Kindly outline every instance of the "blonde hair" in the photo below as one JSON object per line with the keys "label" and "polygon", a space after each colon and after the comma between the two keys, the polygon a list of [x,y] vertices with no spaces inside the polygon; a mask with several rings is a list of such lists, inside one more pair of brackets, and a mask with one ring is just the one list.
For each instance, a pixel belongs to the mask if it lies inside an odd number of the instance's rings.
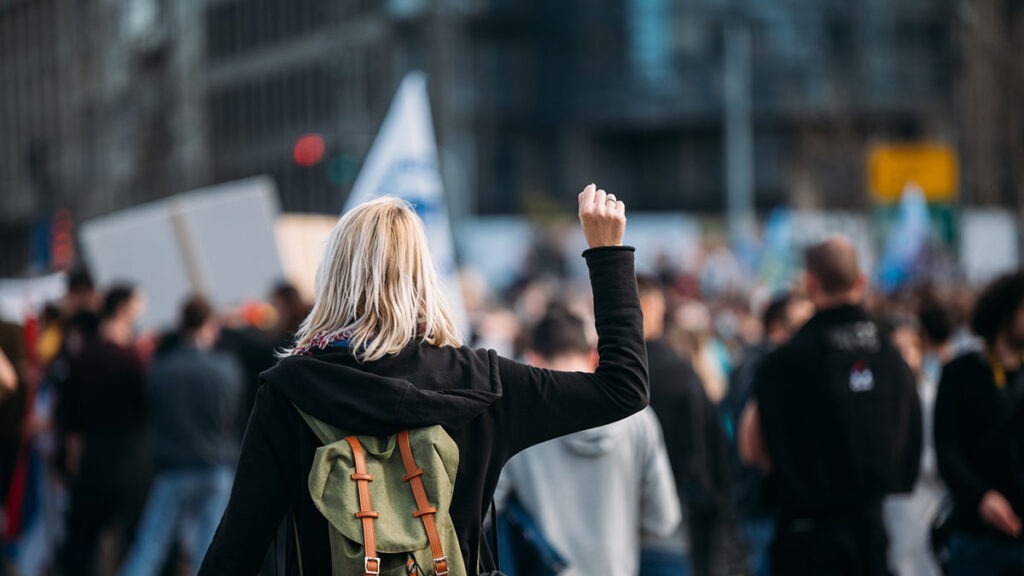
{"label": "blonde hair", "polygon": [[338,335],[348,339],[353,353],[360,362],[374,361],[396,353],[415,340],[438,346],[461,346],[461,340],[430,253],[422,223],[409,204],[395,197],[382,197],[362,204],[344,215],[332,231],[315,279],[316,302],[296,333],[295,346],[284,355],[311,345],[317,336]]}

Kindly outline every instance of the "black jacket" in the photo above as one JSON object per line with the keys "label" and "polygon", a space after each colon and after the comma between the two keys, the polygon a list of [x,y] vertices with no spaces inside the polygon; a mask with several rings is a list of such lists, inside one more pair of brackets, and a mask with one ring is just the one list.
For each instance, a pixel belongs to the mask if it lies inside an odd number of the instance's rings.
{"label": "black jacket", "polygon": [[[296,516],[306,575],[330,573],[327,522],[314,507],[305,484],[318,441],[298,415],[292,403],[317,418],[356,433],[379,435],[441,423],[459,446],[460,460],[451,512],[467,568],[493,569],[491,554],[481,536],[482,519],[489,506],[502,466],[512,455],[528,447],[565,434],[606,424],[637,412],[647,405],[649,393],[642,323],[631,248],[604,248],[585,251],[593,289],[600,361],[595,373],[556,372],[535,368],[499,357],[492,351],[412,344],[397,355],[360,365],[346,348],[329,348],[311,355],[286,358],[261,376],[265,384],[259,390],[242,447],[229,505],[200,569],[200,575],[256,575],[266,549],[283,517],[290,511]],[[294,543],[289,537],[287,559],[288,575],[298,574]]]}
{"label": "black jacket", "polygon": [[726,454],[720,453],[725,441],[716,410],[708,398],[698,375],[689,361],[674,350],[666,341],[660,339],[647,342],[652,395],[651,405],[661,424],[666,447],[680,499],[688,512],[717,509],[727,492],[728,471],[724,469]]}
{"label": "black jacket", "polygon": [[[944,367],[937,395],[934,434],[939,469],[953,496],[956,507],[957,525],[964,530],[1005,540],[1009,537],[989,526],[979,517],[979,503],[988,490],[996,490],[1009,500],[1018,516],[1024,516],[1024,385],[1023,374],[1007,375],[1005,388],[1001,390],[996,387],[992,369],[987,359],[981,353],[973,352],[956,359]],[[1024,541],[1024,535],[1017,540]]]}
{"label": "black jacket", "polygon": [[866,512],[876,512],[885,494],[910,491],[917,477],[922,441],[921,411],[913,375],[898,352],[860,306],[847,306],[820,311],[785,345],[770,353],[757,371],[754,384],[766,450],[773,461],[782,518],[817,517],[853,517]]}

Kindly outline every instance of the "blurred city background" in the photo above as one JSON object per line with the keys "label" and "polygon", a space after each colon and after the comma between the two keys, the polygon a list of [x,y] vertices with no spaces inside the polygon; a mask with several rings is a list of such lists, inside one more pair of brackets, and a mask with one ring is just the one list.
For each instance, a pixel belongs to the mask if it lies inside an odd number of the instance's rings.
{"label": "blurred city background", "polygon": [[[591,181],[627,202],[627,243],[637,246],[638,269],[666,295],[664,340],[694,368],[713,416],[708,441],[732,450],[716,462],[700,462],[707,518],[688,518],[703,544],[693,549],[698,574],[752,574],[757,542],[740,536],[729,470],[734,464],[736,418],[750,391],[737,368],[769,343],[771,308],[783,318],[802,265],[801,249],[836,232],[852,238],[872,283],[868,306],[888,326],[932,399],[943,361],[976,346],[967,327],[977,289],[997,274],[1020,268],[1024,207],[1024,0],[0,0],[0,358],[10,357],[18,382],[0,395],[0,490],[4,570],[22,574],[71,574],[85,564],[69,551],[91,549],[99,530],[116,533],[103,548],[101,573],[112,573],[129,548],[142,503],[122,502],[128,519],[68,525],[69,510],[92,497],[78,493],[77,446],[93,432],[67,415],[97,408],[65,392],[98,366],[75,368],[87,343],[110,338],[142,359],[132,404],[118,391],[110,410],[130,448],[108,444],[110,462],[146,470],[145,438],[152,425],[140,390],[164,355],[180,348],[182,303],[196,293],[206,298],[192,307],[220,322],[218,348],[242,366],[243,384],[230,442],[239,443],[261,370],[271,366],[309,309],[315,268],[327,235],[343,210],[374,194],[395,193],[415,203],[471,343],[521,357],[524,336],[554,302],[590,317],[583,240],[575,222],[576,194]],[[917,574],[937,574],[922,544],[943,490],[934,463],[921,472],[926,508],[893,512],[890,527],[895,545],[915,541]],[[102,466],[102,481],[146,494],[146,472],[108,479]],[[202,545],[170,553],[171,566],[201,557]]]}
{"label": "blurred city background", "polygon": [[[481,215],[537,215],[570,211],[577,190],[592,180],[628,199],[632,211],[679,211],[713,223],[723,219],[730,196],[762,217],[780,205],[803,210],[851,210],[878,218],[900,191],[872,189],[868,162],[873,145],[925,144],[939,147],[931,169],[948,171],[942,152],[951,155],[952,171],[929,191],[933,218],[948,246],[956,247],[960,207],[1002,207],[1019,214],[1024,194],[1024,72],[1018,58],[1024,51],[1024,7],[1016,0],[928,0],[882,1],[602,0],[547,2],[524,0],[206,0],[182,3],[157,0],[4,0],[0,5],[0,273],[11,276],[58,267],[48,238],[54,228],[203,186],[261,174],[272,176],[282,211],[338,214],[399,82],[408,70],[426,71],[448,204],[456,226]],[[296,144],[309,134],[322,138],[323,151],[314,158],[296,158]]]}

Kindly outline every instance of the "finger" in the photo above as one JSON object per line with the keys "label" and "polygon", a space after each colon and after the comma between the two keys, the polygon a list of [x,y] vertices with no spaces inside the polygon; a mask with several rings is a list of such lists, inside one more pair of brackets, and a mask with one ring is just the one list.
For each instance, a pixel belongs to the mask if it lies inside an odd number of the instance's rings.
{"label": "finger", "polygon": [[603,206],[607,198],[607,194],[603,189],[598,189],[595,195],[594,200],[594,206],[599,208]]}
{"label": "finger", "polygon": [[610,193],[608,194],[607,195],[606,200],[612,201],[616,201],[617,199],[615,195]]}
{"label": "finger", "polygon": [[596,195],[596,185],[592,183],[585,187],[579,196],[579,202],[581,213],[584,208],[593,204],[595,193]]}
{"label": "finger", "polygon": [[615,208],[615,212],[617,215],[624,216],[625,214],[625,205],[623,201],[616,201]]}

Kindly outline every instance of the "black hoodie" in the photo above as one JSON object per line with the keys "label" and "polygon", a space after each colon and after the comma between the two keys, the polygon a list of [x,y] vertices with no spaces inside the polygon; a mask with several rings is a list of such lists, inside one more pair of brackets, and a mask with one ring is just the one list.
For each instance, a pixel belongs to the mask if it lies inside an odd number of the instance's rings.
{"label": "black hoodie", "polygon": [[[482,519],[490,503],[502,467],[511,456],[528,447],[559,436],[616,421],[639,411],[648,404],[649,392],[641,312],[636,287],[632,247],[589,249],[584,255],[590,268],[600,360],[595,373],[557,372],[535,368],[497,356],[493,351],[412,344],[396,355],[360,365],[347,348],[328,348],[308,356],[287,357],[263,374],[241,451],[230,501],[200,569],[200,575],[255,575],[280,522],[290,510],[297,520],[305,575],[331,573],[327,523],[311,502],[306,485],[313,454],[319,443],[291,404],[319,419],[358,434],[381,435],[440,423],[458,444],[460,462],[450,511],[467,567],[494,568],[492,556],[481,536]],[[294,538],[288,538],[287,574],[298,574]]]}

